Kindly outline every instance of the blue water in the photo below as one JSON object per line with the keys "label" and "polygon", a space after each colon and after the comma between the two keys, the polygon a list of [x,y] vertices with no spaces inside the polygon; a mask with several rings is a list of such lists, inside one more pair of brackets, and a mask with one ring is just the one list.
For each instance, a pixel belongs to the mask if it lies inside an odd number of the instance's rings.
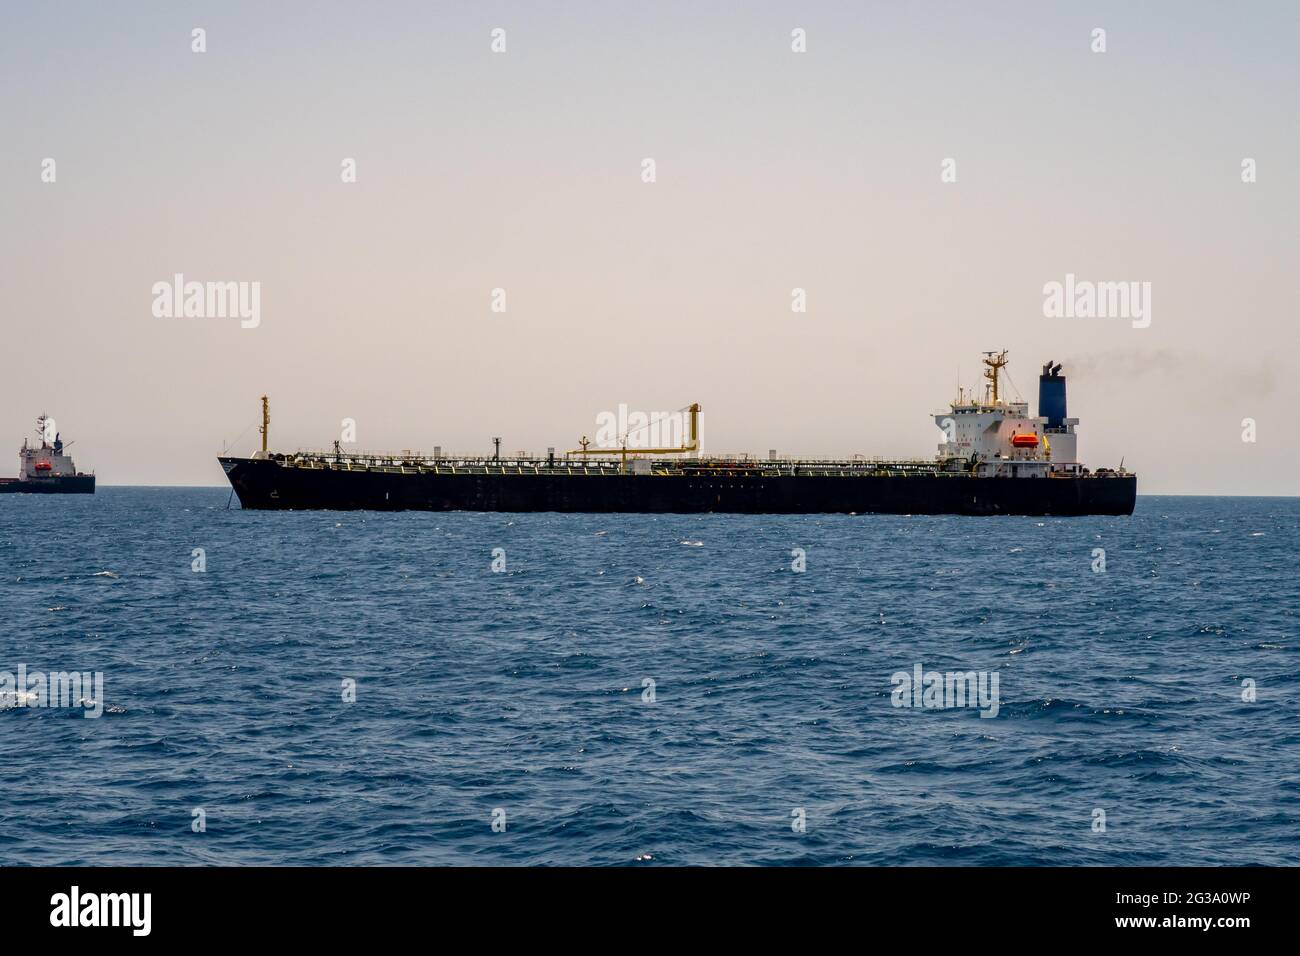
{"label": "blue water", "polygon": [[[7,770],[0,794],[0,861],[37,864],[1300,864],[1300,716],[1297,709],[1300,499],[1141,498],[1133,518],[798,517],[300,513],[226,511],[227,489],[102,489],[95,497],[0,496],[0,669],[103,671],[103,717],[85,720],[82,709],[0,708],[0,739]],[[997,672],[1001,710],[894,708],[890,675],[919,663],[927,669]],[[807,572],[792,572],[792,548],[806,550]],[[1093,548],[1106,549],[1106,572],[1093,572]],[[193,548],[206,550],[206,572],[192,571]],[[506,571],[492,572],[493,548],[505,549]],[[343,702],[343,680],[356,680],[356,703]],[[1257,682],[1257,701],[1242,701],[1244,679]],[[192,831],[195,808],[203,810],[206,832]],[[643,679],[654,680],[654,702],[643,701]],[[1094,832],[1095,810],[1105,811],[1106,832]],[[807,832],[791,829],[801,807]]]}

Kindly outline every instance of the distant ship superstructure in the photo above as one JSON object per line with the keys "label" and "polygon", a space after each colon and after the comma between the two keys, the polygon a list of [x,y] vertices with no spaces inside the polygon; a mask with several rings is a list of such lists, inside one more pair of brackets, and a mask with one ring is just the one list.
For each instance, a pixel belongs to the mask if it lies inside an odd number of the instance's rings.
{"label": "distant ship superstructure", "polygon": [[38,445],[32,445],[25,439],[19,451],[19,473],[17,478],[0,478],[0,493],[95,493],[95,474],[78,473],[71,457],[65,453],[65,446],[58,431],[51,434],[52,422],[43,414],[37,420]]}

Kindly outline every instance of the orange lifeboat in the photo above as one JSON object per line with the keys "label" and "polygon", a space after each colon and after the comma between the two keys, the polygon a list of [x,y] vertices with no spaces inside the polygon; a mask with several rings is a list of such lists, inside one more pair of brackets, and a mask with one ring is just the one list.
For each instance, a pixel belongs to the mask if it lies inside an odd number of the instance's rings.
{"label": "orange lifeboat", "polygon": [[1014,434],[1011,440],[1013,447],[1022,448],[1036,447],[1039,443],[1039,437],[1035,434]]}
{"label": "orange lifeboat", "polygon": [[35,463],[35,469],[39,471],[46,471],[51,470],[52,466],[50,461],[46,460],[42,460]]}

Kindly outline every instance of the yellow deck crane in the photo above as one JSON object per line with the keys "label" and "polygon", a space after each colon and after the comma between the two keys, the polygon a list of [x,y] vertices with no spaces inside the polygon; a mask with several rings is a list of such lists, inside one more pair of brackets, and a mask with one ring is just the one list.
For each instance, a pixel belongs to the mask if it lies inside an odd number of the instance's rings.
{"label": "yellow deck crane", "polygon": [[628,470],[627,463],[629,456],[649,455],[692,454],[699,452],[699,414],[701,410],[699,403],[693,403],[685,409],[689,416],[689,437],[680,447],[660,448],[627,448],[627,435],[623,435],[621,447],[617,449],[600,448],[594,449],[589,448],[590,442],[585,435],[579,440],[580,448],[570,450],[565,454],[584,456],[600,456],[609,457],[613,455],[621,455],[621,469],[625,474]]}

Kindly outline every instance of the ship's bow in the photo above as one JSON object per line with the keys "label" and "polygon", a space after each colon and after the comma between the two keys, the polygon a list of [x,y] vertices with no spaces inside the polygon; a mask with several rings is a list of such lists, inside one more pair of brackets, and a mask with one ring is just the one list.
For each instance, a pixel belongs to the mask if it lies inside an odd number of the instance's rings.
{"label": "ship's bow", "polygon": [[276,467],[275,463],[264,459],[225,457],[219,457],[218,461],[244,509],[276,509],[278,496],[273,479]]}

